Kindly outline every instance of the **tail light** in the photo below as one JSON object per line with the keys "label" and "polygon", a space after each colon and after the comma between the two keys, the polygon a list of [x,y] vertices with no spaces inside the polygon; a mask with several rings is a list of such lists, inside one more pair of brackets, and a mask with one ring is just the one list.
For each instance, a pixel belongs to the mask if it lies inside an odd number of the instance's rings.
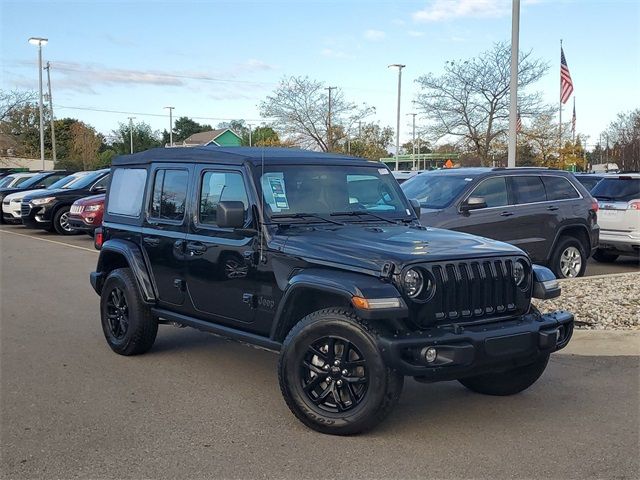
{"label": "tail light", "polygon": [[628,208],[634,210],[640,210],[640,199],[634,199],[636,200],[631,200],[628,204]]}
{"label": "tail light", "polygon": [[597,213],[599,209],[599,205],[596,199],[592,200],[591,209],[592,210]]}
{"label": "tail light", "polygon": [[103,233],[102,228],[96,228],[94,232],[94,246],[96,250],[100,250],[102,246],[104,238],[103,237]]}

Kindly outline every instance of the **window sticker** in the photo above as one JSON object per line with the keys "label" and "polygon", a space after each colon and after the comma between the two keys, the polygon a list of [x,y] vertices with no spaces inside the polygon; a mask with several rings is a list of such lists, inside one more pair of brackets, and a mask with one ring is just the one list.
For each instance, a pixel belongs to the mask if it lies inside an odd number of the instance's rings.
{"label": "window sticker", "polygon": [[283,174],[281,173],[267,173],[263,181],[263,189],[266,182],[267,189],[265,197],[274,212],[278,212],[282,210],[288,210],[289,206],[286,191]]}
{"label": "window sticker", "polygon": [[387,175],[389,174],[389,170],[384,168],[379,168],[378,170],[379,174],[383,175]]}

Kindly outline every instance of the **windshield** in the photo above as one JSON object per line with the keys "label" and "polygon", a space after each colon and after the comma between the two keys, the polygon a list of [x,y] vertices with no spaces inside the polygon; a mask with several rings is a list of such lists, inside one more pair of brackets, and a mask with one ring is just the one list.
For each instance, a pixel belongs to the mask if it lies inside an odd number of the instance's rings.
{"label": "windshield", "polygon": [[446,207],[452,203],[473,179],[460,175],[452,175],[432,174],[426,173],[414,177],[403,183],[401,187],[408,199],[415,199],[419,201],[421,207],[435,209],[441,209]]}
{"label": "windshield", "polygon": [[99,170],[97,171],[89,172],[84,175],[79,179],[70,184],[69,184],[62,188],[75,189],[82,189],[88,187],[100,178],[105,175],[108,170]]}
{"label": "windshield", "polygon": [[21,186],[25,188],[34,186],[39,184],[41,181],[43,179],[52,174],[50,173],[52,172],[46,172],[35,175],[22,183]]}
{"label": "windshield", "polygon": [[24,176],[17,178],[12,184],[11,186],[13,187],[17,187],[21,185],[31,178],[31,176]]}
{"label": "windshield", "polygon": [[294,217],[302,221],[314,221],[323,220],[308,215],[328,217],[333,215],[333,220],[342,222],[349,218],[353,221],[392,220],[407,220],[411,218],[412,212],[408,203],[388,169],[377,165],[370,167],[356,166],[291,165],[287,166],[270,166],[266,168],[260,180],[265,202],[265,210],[272,219],[287,217],[287,221]]}
{"label": "windshield", "polygon": [[78,181],[82,178],[87,175],[87,172],[80,172],[62,178],[50,185],[50,186],[46,188],[52,190],[62,188],[68,188],[74,183]]}
{"label": "windshield", "polygon": [[9,175],[0,180],[0,188],[8,186],[16,178],[12,175]]}
{"label": "windshield", "polygon": [[640,198],[640,178],[622,177],[616,178],[604,178],[595,186],[591,192],[592,196],[600,200],[604,200],[626,202]]}

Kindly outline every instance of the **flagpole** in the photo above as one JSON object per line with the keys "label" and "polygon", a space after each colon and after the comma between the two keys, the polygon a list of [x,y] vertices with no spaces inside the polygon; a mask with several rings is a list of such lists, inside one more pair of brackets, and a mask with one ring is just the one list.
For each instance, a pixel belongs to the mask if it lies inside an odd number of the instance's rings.
{"label": "flagpole", "polygon": [[575,145],[575,102],[576,98],[574,94],[573,101],[573,107],[572,126],[572,141]]}
{"label": "flagpole", "polygon": [[[562,75],[560,75],[559,103],[559,127],[558,131],[559,139],[559,165],[561,169],[563,169],[562,144]],[[560,39],[561,52],[562,54],[562,39]]]}

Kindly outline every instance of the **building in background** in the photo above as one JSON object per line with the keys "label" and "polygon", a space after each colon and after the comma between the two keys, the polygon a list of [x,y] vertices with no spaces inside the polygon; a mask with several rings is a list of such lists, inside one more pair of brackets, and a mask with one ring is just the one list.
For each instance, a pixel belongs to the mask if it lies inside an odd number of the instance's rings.
{"label": "building in background", "polygon": [[242,138],[230,129],[225,128],[223,129],[219,129],[197,133],[190,136],[181,143],[179,142],[174,143],[174,146],[183,147],[191,147],[212,145],[213,146],[222,146],[226,147],[233,146],[241,146]]}

